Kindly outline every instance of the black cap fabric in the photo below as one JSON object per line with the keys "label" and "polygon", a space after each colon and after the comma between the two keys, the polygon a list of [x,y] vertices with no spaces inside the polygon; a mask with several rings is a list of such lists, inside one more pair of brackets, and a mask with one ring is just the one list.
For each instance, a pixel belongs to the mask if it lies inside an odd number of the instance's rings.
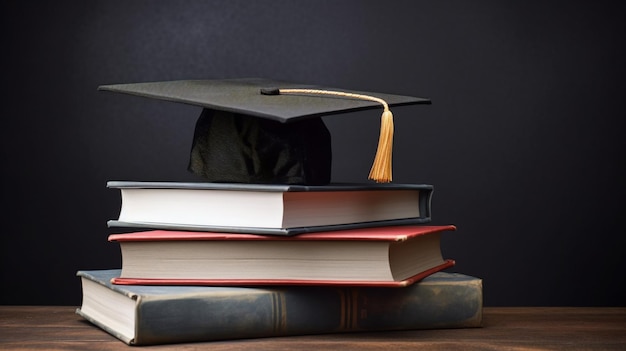
{"label": "black cap fabric", "polygon": [[333,115],[361,110],[381,108],[379,103],[363,100],[323,96],[305,95],[287,95],[269,96],[261,93],[261,89],[268,89],[299,88],[342,91],[375,96],[384,100],[391,106],[395,106],[431,103],[428,99],[406,96],[377,93],[362,92],[342,89],[292,83],[256,78],[244,79],[206,80],[186,80],[107,85],[101,86],[97,89],[195,105],[210,109],[236,113],[264,118],[285,123],[315,117]]}
{"label": "black cap fabric", "polygon": [[[357,91],[255,78],[243,79],[209,80],[185,80],[109,85],[100,85],[99,90],[115,92],[199,106],[204,108],[197,122],[188,169],[211,182],[266,183],[317,185],[329,184],[330,180],[332,155],[330,134],[320,117],[368,109],[382,109],[380,102],[358,98],[353,96],[373,96],[390,106],[430,104],[428,99],[407,96]],[[347,96],[319,95],[313,91],[331,92],[342,91]],[[308,93],[285,93],[290,89],[307,89]]]}

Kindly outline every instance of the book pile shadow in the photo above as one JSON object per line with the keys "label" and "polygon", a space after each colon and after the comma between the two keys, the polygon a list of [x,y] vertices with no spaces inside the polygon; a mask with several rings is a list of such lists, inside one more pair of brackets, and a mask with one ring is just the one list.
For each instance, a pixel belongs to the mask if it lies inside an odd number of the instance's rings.
{"label": "book pile shadow", "polygon": [[[108,181],[107,187],[120,193],[121,203],[119,217],[108,221],[108,226],[116,231],[107,238],[111,244],[119,245],[122,259],[121,267],[77,271],[82,285],[82,302],[76,313],[128,345],[149,345],[302,335],[420,329],[480,327],[482,322],[483,290],[481,278],[450,271],[456,262],[442,254],[441,236],[454,235],[455,225],[431,225],[432,185],[389,183],[337,184],[326,181],[315,185],[286,182],[240,182],[207,180],[198,182]],[[106,87],[139,95],[176,100],[168,95],[189,97],[204,89],[209,96],[216,89],[231,89],[246,90],[269,82],[257,80],[243,84],[239,81],[193,81]],[[385,98],[396,103],[421,103],[424,99],[394,100],[394,95]]]}

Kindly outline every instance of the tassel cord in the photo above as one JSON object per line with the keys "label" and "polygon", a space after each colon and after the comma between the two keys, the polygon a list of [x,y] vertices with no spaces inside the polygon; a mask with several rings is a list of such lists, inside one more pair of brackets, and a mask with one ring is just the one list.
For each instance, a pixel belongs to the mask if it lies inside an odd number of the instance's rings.
{"label": "tassel cord", "polygon": [[376,155],[368,177],[368,179],[376,181],[378,183],[388,183],[392,181],[392,154],[394,127],[393,120],[393,115],[389,109],[387,102],[380,98],[368,95],[345,92],[337,91],[313,89],[278,89],[279,94],[304,94],[327,95],[364,100],[373,101],[381,104],[384,109],[381,118],[381,124],[379,140]]}

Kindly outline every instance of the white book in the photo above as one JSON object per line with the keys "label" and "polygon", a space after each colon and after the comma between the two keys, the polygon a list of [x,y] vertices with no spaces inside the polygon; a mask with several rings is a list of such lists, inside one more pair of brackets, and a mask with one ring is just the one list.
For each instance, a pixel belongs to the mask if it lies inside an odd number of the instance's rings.
{"label": "white book", "polygon": [[425,223],[430,221],[431,203],[433,186],[422,184],[334,184],[322,186],[244,184],[197,182],[159,182],[109,181],[106,187],[119,189],[121,193],[121,205],[119,217],[108,222],[109,227],[137,227],[144,228],[291,235],[311,232],[381,226]]}

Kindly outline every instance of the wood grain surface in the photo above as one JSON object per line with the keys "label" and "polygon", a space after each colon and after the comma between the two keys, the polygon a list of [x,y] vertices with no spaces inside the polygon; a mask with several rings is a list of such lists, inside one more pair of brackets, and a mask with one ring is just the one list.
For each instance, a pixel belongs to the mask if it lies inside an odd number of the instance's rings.
{"label": "wood grain surface", "polygon": [[76,307],[66,306],[0,306],[0,350],[127,350],[131,348],[157,350],[271,350],[275,351],[290,350],[427,350],[626,350],[626,308],[618,307],[584,308],[538,307],[485,307],[484,312],[484,324],[483,328],[439,330],[426,330],[368,333],[357,333],[237,340],[215,342],[133,347],[127,345],[87,322],[74,313]]}

